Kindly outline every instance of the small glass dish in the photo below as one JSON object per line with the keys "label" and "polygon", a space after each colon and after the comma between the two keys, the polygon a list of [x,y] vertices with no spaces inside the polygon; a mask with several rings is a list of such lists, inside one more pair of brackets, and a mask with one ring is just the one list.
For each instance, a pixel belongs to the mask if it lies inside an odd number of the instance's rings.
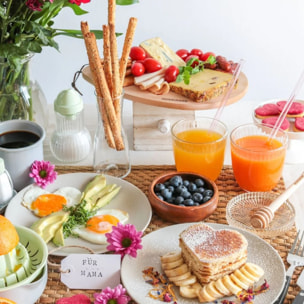
{"label": "small glass dish", "polygon": [[254,233],[262,237],[272,237],[284,233],[292,228],[294,224],[295,220],[295,210],[292,204],[287,200],[283,203],[279,209],[275,212],[274,217],[267,228],[262,229],[253,227],[250,222],[251,216],[260,208],[264,206],[269,206],[278,196],[278,194],[267,192],[248,192],[236,196],[229,201],[226,208],[226,218],[229,225]]}

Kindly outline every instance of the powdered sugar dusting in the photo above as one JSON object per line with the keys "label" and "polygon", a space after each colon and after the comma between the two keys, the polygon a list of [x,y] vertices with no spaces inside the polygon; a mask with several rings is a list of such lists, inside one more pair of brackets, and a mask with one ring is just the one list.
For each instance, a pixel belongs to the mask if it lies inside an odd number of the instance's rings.
{"label": "powdered sugar dusting", "polygon": [[196,224],[191,226],[181,233],[180,237],[189,248],[189,249],[193,251],[202,262],[209,262],[216,259],[224,258],[237,252],[243,251],[247,246],[247,241],[239,232],[225,229],[219,230],[214,230],[210,227],[204,224]]}

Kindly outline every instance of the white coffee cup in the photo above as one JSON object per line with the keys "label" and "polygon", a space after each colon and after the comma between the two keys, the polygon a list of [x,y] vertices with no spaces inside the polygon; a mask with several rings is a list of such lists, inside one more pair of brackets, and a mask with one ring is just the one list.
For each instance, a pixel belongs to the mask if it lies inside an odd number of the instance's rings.
{"label": "white coffee cup", "polygon": [[30,167],[35,160],[43,160],[43,142],[45,138],[45,130],[38,124],[34,122],[26,120],[8,120],[0,123],[0,157],[4,159],[5,166],[11,177],[15,190],[19,191],[33,182],[33,179],[29,177]]}

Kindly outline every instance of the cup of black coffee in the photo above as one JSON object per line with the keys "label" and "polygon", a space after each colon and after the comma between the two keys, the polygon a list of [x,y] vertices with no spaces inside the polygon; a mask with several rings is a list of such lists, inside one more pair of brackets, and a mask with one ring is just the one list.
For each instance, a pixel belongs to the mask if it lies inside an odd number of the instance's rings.
{"label": "cup of black coffee", "polygon": [[45,138],[45,130],[38,124],[34,122],[26,120],[8,120],[0,123],[0,157],[4,159],[5,166],[12,179],[15,190],[19,191],[29,184],[34,181],[29,176],[30,167],[35,160],[43,160],[43,142]]}

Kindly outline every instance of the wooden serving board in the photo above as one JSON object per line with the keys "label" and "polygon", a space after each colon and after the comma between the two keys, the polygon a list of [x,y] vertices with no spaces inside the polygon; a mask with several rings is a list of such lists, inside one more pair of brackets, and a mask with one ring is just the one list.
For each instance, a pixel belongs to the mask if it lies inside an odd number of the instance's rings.
{"label": "wooden serving board", "polygon": [[[182,96],[172,92],[162,95],[156,95],[149,92],[144,91],[140,90],[137,86],[133,85],[124,88],[124,97],[135,102],[158,107],[170,108],[174,109],[187,110],[205,110],[217,108],[220,106],[223,96],[218,97],[205,102],[195,102]],[[234,103],[240,100],[246,93],[248,89],[248,80],[244,73],[241,73],[239,77],[238,83],[236,89],[232,92],[230,97],[228,101],[227,100],[227,105]],[[82,70],[83,78],[89,82],[93,83],[89,66],[87,66]]]}

